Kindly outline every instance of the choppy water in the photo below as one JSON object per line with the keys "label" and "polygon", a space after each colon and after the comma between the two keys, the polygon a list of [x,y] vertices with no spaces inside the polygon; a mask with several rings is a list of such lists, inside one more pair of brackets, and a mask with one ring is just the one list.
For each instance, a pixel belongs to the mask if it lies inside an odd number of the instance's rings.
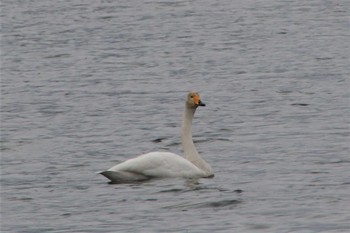
{"label": "choppy water", "polygon": [[[3,0],[2,4],[1,93],[1,232],[302,232],[348,232],[350,228],[350,122],[350,67],[349,60],[350,30],[348,1],[229,1],[80,1],[21,1]],[[187,91],[192,89],[199,90],[208,107],[198,109],[194,125],[194,135],[199,151],[215,170],[215,179],[202,179],[197,183],[181,180],[156,180],[140,184],[109,185],[105,178],[95,173],[141,153],[157,150],[168,150],[180,154],[179,129],[184,99]]]}

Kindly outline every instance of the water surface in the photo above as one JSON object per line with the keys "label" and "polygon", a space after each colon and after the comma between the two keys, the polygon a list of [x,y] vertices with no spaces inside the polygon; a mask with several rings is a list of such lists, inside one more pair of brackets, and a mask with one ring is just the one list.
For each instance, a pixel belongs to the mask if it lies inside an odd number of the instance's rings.
{"label": "water surface", "polygon": [[[198,1],[38,1],[15,1],[3,0],[2,4],[1,83],[1,232],[316,232],[347,232],[350,227],[350,197],[349,100],[350,96],[349,35],[350,27],[348,15],[350,4],[346,1]],[[179,130],[184,100],[187,90],[199,90],[207,107],[198,109],[194,123],[193,134],[199,151],[215,170],[215,178],[195,182],[173,179],[152,181],[139,184],[109,185],[105,178],[95,173],[140,154],[156,150],[166,150],[181,154]]]}

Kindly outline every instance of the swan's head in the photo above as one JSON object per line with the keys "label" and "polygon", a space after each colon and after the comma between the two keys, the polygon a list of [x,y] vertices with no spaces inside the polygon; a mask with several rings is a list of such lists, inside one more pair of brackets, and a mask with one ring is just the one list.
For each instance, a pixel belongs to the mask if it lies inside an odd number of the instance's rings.
{"label": "swan's head", "polygon": [[186,104],[191,107],[194,107],[195,108],[199,106],[205,106],[205,105],[201,100],[200,96],[198,92],[196,92],[192,91],[188,93]]}

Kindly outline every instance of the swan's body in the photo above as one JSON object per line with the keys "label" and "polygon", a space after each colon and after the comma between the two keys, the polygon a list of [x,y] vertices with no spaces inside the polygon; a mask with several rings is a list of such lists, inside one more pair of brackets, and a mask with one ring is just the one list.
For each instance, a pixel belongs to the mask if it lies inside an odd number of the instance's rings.
{"label": "swan's body", "polygon": [[120,183],[146,180],[152,178],[168,178],[172,177],[191,178],[211,177],[214,175],[211,167],[199,155],[193,142],[191,129],[193,117],[197,107],[200,106],[205,106],[201,101],[198,93],[194,92],[190,92],[186,102],[181,131],[181,138],[185,156],[184,157],[168,152],[151,152],[126,161],[100,173],[109,179],[114,183]]}

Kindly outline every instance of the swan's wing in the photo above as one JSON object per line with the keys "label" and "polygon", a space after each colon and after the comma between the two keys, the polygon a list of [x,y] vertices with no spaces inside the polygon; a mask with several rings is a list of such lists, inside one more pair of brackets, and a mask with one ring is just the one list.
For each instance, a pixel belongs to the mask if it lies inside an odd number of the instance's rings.
{"label": "swan's wing", "polygon": [[145,176],[154,177],[200,177],[204,175],[204,172],[187,160],[180,156],[172,153],[166,152],[152,152],[150,153],[144,154],[132,159],[128,160],[109,169],[107,171],[128,172],[140,174]]}
{"label": "swan's wing", "polygon": [[121,183],[132,182],[143,181],[149,179],[150,177],[145,176],[141,174],[134,173],[128,172],[110,171],[106,171],[98,173],[100,174],[111,180],[112,183]]}

